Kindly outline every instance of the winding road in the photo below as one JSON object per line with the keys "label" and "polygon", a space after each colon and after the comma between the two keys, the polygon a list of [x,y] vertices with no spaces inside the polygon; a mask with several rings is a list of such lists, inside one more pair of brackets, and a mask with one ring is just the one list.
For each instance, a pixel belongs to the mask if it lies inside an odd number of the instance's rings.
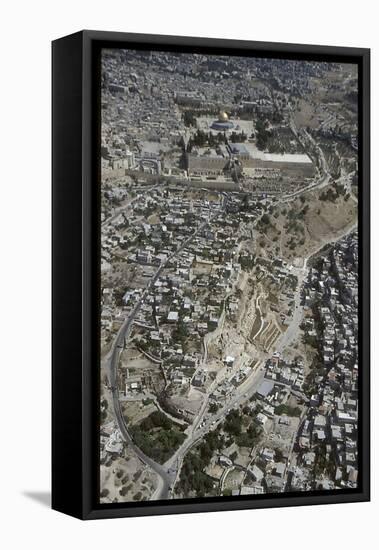
{"label": "winding road", "polygon": [[[208,394],[194,423],[188,430],[187,438],[171,457],[164,465],[159,464],[146,455],[142,451],[134,442],[128,430],[127,420],[124,415],[121,408],[117,378],[121,351],[130,335],[134,321],[150,290],[168,263],[197,235],[199,231],[209,223],[213,217],[220,213],[219,209],[215,214],[197,228],[192,235],[185,240],[176,251],[172,253],[158,269],[143,292],[139,300],[120,328],[105,361],[112,394],[112,398],[115,417],[123,439],[133,451],[137,457],[153,471],[158,476],[158,486],[151,500],[166,500],[172,497],[173,488],[178,477],[183,460],[187,452],[210,431],[223,421],[228,410],[238,406],[254,394],[264,378],[264,362],[270,357],[271,353],[261,354],[260,359],[254,370],[244,382],[229,395],[226,404],[214,414],[206,415],[208,399]],[[277,351],[282,352],[293,340],[298,334],[298,330],[303,314],[303,309],[300,303],[302,284],[308,272],[307,265],[308,257],[304,262],[304,266],[298,269],[298,285],[296,290],[293,317],[286,331],[280,338],[277,344]],[[329,184],[330,176],[323,152],[314,141],[312,137],[307,134],[307,138],[312,144],[318,155],[322,174],[320,179],[300,191],[282,198],[280,202],[286,202],[294,199],[299,195],[317,187],[322,188]],[[208,341],[204,338],[204,363],[206,362]],[[111,222],[121,212],[117,210],[104,224]],[[263,321],[256,337],[262,331]],[[259,298],[256,305],[260,311]],[[130,205],[124,205],[120,210],[124,209]],[[349,228],[346,234],[355,228]],[[297,134],[297,129],[292,130]]]}
{"label": "winding road", "polygon": [[106,367],[111,388],[113,405],[116,420],[122,436],[124,440],[139,458],[144,463],[150,467],[158,476],[158,486],[151,500],[167,500],[170,496],[170,491],[177,474],[177,470],[170,467],[165,467],[156,462],[146,455],[134,442],[128,430],[127,422],[122,412],[119,397],[117,377],[120,354],[126,341],[130,335],[134,320],[146,298],[151,287],[155,284],[162,271],[171,260],[187,246],[194,238],[219,212],[218,210],[216,213],[198,227],[191,236],[186,239],[160,266],[146,287],[139,300],[120,328],[113,343],[110,351],[106,358]]}

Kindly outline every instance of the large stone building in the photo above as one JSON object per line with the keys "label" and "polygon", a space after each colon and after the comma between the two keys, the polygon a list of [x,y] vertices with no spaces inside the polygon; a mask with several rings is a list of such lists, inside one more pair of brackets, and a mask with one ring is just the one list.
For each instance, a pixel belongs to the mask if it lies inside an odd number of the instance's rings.
{"label": "large stone building", "polygon": [[305,177],[312,177],[314,174],[314,166],[312,161],[308,155],[304,154],[288,154],[268,153],[258,150],[255,145],[248,143],[232,143],[227,146],[231,156],[238,158],[244,168],[255,168],[278,169],[283,171],[300,173]]}
{"label": "large stone building", "polygon": [[312,177],[314,174],[314,166],[312,161],[307,154],[273,154],[260,151],[251,143],[230,143],[225,147],[219,148],[217,153],[215,150],[208,150],[204,152],[199,151],[195,151],[187,155],[187,163],[189,175],[216,176],[226,172],[232,161],[238,160],[242,168],[263,169],[282,171],[288,174],[299,175],[303,177]]}
{"label": "large stone building", "polygon": [[199,154],[191,153],[187,155],[187,163],[189,175],[204,176],[215,176],[223,174],[227,168],[230,160],[230,156],[221,154],[212,151],[208,154]]}

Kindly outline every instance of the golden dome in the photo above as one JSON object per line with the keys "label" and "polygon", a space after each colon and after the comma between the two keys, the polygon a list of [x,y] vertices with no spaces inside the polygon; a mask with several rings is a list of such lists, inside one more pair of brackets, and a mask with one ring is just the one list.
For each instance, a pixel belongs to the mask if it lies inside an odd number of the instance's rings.
{"label": "golden dome", "polygon": [[225,122],[228,121],[228,114],[224,111],[220,111],[219,116],[219,121]]}

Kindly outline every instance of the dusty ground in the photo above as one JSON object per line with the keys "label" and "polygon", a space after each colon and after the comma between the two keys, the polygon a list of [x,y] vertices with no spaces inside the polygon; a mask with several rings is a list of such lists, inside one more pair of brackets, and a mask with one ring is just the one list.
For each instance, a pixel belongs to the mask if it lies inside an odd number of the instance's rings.
{"label": "dusty ground", "polygon": [[148,368],[156,368],[155,364],[151,361],[134,347],[129,347],[121,352],[120,356],[121,368],[127,368],[131,371],[136,370],[140,370],[142,371]]}
{"label": "dusty ground", "polygon": [[101,501],[102,503],[150,500],[155,491],[157,486],[157,480],[156,475],[146,468],[140,460],[126,450],[123,457],[116,458],[109,468],[101,464],[100,471],[102,492]]}
{"label": "dusty ground", "polygon": [[251,455],[250,448],[242,447],[238,449],[238,456],[235,460],[235,464],[240,466],[244,468],[247,468],[251,461]]}
{"label": "dusty ground", "polygon": [[[258,254],[265,256],[271,251],[276,254],[278,245],[283,259],[292,260],[309,256],[324,244],[337,236],[349,227],[353,225],[357,218],[357,205],[351,197],[346,201],[341,195],[333,202],[326,200],[320,200],[320,194],[326,190],[316,192],[311,192],[304,195],[305,202],[298,199],[286,205],[276,206],[270,218],[272,225],[265,234],[264,247],[261,246],[262,238],[258,238]],[[279,236],[279,241],[272,241],[275,236]],[[298,215],[303,211],[303,217]]]}
{"label": "dusty ground", "polygon": [[[275,417],[273,421],[273,425],[267,438],[265,439],[264,443],[267,447],[284,452],[288,452],[291,447],[294,433],[296,433],[299,425],[299,417],[289,417],[290,424],[288,426],[284,424],[279,424],[279,417]],[[296,403],[292,403],[291,401],[287,401],[289,405],[300,406]]]}
{"label": "dusty ground", "polygon": [[128,401],[126,402],[122,402],[122,410],[128,421],[132,425],[138,423],[148,416],[153,412],[158,409],[154,403],[151,403],[144,405],[142,401]]}

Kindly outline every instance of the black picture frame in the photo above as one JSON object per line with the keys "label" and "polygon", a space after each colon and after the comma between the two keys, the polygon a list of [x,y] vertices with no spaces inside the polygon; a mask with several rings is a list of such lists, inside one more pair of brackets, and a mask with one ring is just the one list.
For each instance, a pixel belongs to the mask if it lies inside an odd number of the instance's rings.
{"label": "black picture frame", "polygon": [[[52,509],[83,519],[88,519],[293,506],[366,501],[370,499],[370,55],[370,49],[242,41],[232,40],[118,33],[85,30],[52,42],[52,170],[53,256],[52,275]],[[97,503],[98,426],[99,394],[98,388],[99,288],[99,203],[98,196],[99,166],[98,160],[99,134],[99,52],[102,47],[156,49],[160,50],[298,59],[325,60],[357,63],[359,68],[359,204],[358,218],[359,238],[359,434],[359,485],[357,489],[295,493],[268,494],[251,497],[228,497],[101,505]]]}

